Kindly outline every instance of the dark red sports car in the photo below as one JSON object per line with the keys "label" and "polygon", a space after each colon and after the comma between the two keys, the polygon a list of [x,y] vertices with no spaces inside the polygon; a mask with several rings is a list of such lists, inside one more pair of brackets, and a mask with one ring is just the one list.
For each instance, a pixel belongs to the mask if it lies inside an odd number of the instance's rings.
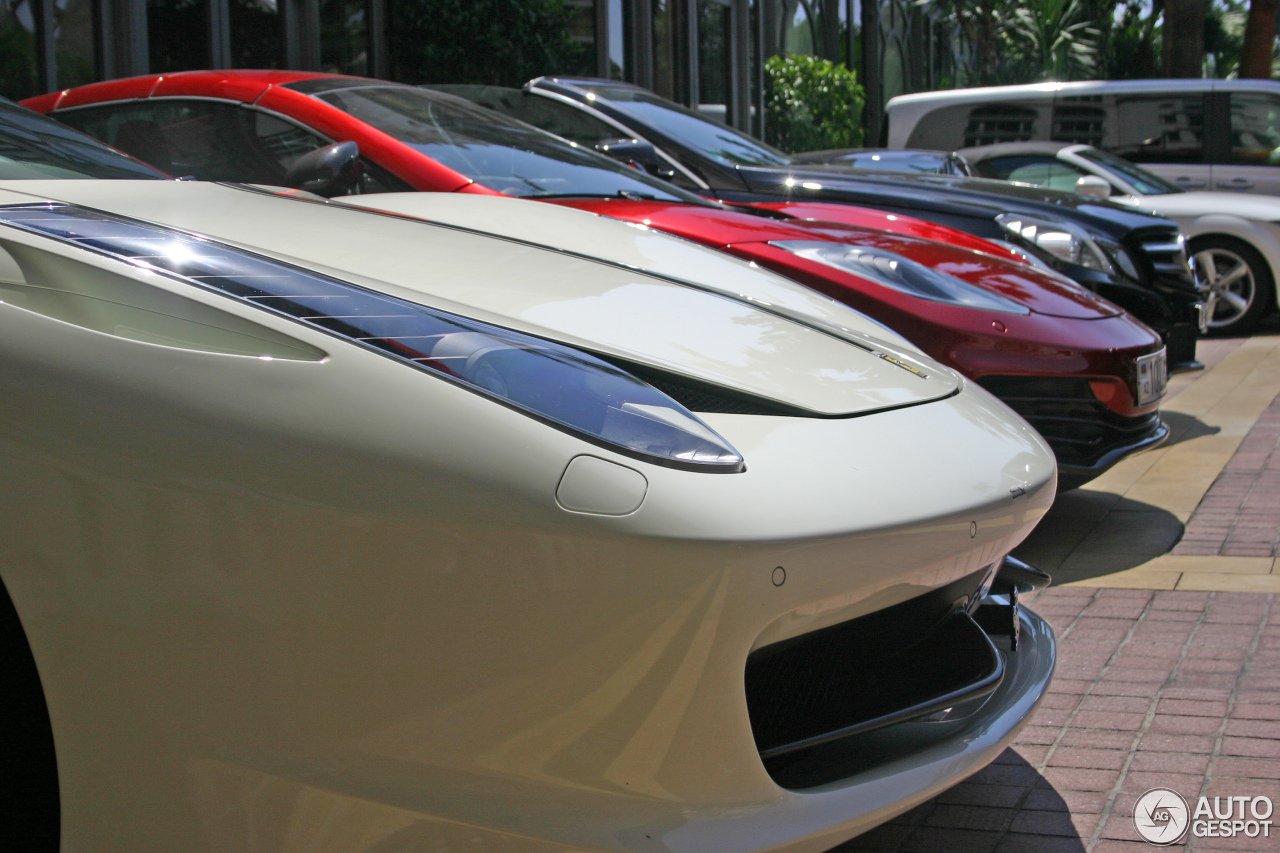
{"label": "dark red sports car", "polygon": [[[305,153],[340,140],[357,142],[365,172],[355,191],[369,195],[344,201],[412,215],[425,215],[409,190],[500,193],[567,205],[651,227],[726,251],[796,279],[876,319],[1000,397],[1041,431],[1057,453],[1063,487],[1083,484],[1131,452],[1160,443],[1168,434],[1156,411],[1165,383],[1164,351],[1155,332],[1068,280],[1028,266],[992,244],[941,226],[842,205],[779,203],[730,209],[707,201],[587,149],[458,98],[425,89],[356,77],[285,71],[218,71],[146,76],[95,84],[23,102],[177,176],[280,186],[290,166]],[[572,251],[573,235],[546,234],[540,240]]]}

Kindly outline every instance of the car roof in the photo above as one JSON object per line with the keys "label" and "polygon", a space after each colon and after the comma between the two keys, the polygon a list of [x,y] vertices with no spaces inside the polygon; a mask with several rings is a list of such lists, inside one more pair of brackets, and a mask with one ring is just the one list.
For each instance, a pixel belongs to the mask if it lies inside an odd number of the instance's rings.
{"label": "car roof", "polygon": [[[1049,98],[1059,93],[1067,95],[1152,92],[1171,93],[1201,92],[1213,90],[1216,84],[1234,84],[1238,81],[1220,81],[1212,79],[1147,79],[1141,80],[1053,82],[923,92],[895,96],[888,101],[886,109],[920,104],[969,103],[1008,99],[1012,97],[1034,97]],[[1270,86],[1277,87],[1273,81]]]}
{"label": "car roof", "polygon": [[1072,147],[1078,143],[1054,141],[1027,141],[1002,143],[959,149],[955,152],[972,163],[996,157],[1024,154],[1038,154],[1055,155],[1064,148]]}
{"label": "car roof", "polygon": [[219,95],[231,100],[252,102],[270,87],[309,79],[349,76],[318,72],[281,70],[235,69],[231,70],[203,70],[147,75],[104,81],[64,90],[24,100],[23,105],[44,113],[73,107],[119,100],[186,95]]}

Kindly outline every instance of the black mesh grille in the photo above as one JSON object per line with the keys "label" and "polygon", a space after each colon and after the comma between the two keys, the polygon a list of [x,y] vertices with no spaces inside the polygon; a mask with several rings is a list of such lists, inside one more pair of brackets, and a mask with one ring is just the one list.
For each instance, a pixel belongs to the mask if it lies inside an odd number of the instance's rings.
{"label": "black mesh grille", "polygon": [[1188,262],[1184,244],[1179,239],[1177,230],[1162,230],[1157,232],[1146,231],[1134,241],[1129,241],[1131,246],[1150,267],[1158,283],[1174,289],[1195,292],[1196,286]]}
{"label": "black mesh grille", "polygon": [[958,701],[955,694],[991,690],[1000,680],[1001,663],[990,643],[964,610],[987,573],[985,569],[929,593],[868,615],[759,649],[748,658],[745,676],[746,697],[756,745],[765,759],[933,712],[938,701]]}

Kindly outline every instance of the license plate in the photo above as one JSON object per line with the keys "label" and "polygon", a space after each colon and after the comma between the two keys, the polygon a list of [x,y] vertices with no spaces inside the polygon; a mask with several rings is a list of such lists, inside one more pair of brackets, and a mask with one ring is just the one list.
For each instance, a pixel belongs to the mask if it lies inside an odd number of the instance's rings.
{"label": "license plate", "polygon": [[1198,303],[1199,313],[1199,329],[1202,334],[1206,332],[1208,328],[1208,324],[1211,318],[1212,307],[1209,301]]}
{"label": "license plate", "polygon": [[1157,352],[1140,358],[1136,362],[1137,371],[1138,405],[1144,405],[1159,399],[1165,394],[1167,379],[1167,363],[1166,350],[1163,348]]}

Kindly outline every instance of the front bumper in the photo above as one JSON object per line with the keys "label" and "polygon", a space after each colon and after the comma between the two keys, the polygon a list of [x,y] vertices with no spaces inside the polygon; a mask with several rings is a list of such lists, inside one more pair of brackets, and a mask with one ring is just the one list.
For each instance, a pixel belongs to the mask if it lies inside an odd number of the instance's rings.
{"label": "front bumper", "polygon": [[880,824],[951,787],[989,764],[1010,744],[1047,692],[1057,658],[1053,629],[1035,613],[1021,609],[1017,651],[1009,652],[1006,640],[1000,643],[1005,662],[1005,678],[979,711],[961,720],[937,722],[907,722],[815,748],[772,772],[788,795],[775,805],[745,814],[692,822],[665,839],[670,851],[743,850],[765,848],[764,838],[803,837],[806,841],[781,848],[790,851],[823,851]]}
{"label": "front bumper", "polygon": [[1053,449],[1058,461],[1059,490],[1075,488],[1095,478],[1130,454],[1159,445],[1167,439],[1169,431],[1157,411],[1127,417],[1112,411],[1093,394],[1088,379],[1023,376],[983,376],[977,382],[1003,401],[1035,428]]}

